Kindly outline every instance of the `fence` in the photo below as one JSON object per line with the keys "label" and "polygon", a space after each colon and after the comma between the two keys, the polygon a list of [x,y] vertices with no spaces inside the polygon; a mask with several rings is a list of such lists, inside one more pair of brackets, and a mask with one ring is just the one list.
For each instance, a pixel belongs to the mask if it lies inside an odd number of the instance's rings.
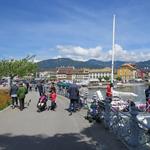
{"label": "fence", "polygon": [[[149,117],[143,116],[146,115],[141,112],[138,112],[137,108],[135,106],[131,106],[129,112],[125,112],[119,111],[112,107],[110,101],[106,99],[106,100],[103,101],[104,111],[103,113],[98,113],[104,117],[100,116],[103,120],[105,127],[114,133],[118,138],[120,140],[129,148],[127,149],[142,150],[146,150],[150,149],[150,123],[149,125],[144,122],[147,122],[148,124],[150,117],[150,113],[149,115],[148,113]],[[143,119],[140,119],[138,118],[143,117]]]}

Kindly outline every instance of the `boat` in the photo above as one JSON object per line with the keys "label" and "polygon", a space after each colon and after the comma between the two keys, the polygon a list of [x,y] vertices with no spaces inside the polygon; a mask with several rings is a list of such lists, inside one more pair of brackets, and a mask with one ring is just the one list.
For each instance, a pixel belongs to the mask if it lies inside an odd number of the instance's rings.
{"label": "boat", "polygon": [[103,86],[100,82],[99,79],[87,79],[89,80],[84,80],[80,82],[76,82],[77,85],[81,86],[85,86],[89,89],[94,89],[101,88]]}
{"label": "boat", "polygon": [[89,79],[88,82],[88,86],[87,84],[88,89],[100,88],[102,85],[99,80],[100,79]]}

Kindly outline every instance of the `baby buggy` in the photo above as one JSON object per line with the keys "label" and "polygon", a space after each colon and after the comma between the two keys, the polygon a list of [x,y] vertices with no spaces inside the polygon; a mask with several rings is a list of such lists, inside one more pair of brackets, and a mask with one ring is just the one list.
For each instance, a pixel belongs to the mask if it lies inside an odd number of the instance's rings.
{"label": "baby buggy", "polygon": [[38,110],[36,111],[40,112],[44,111],[47,107],[47,101],[48,99],[46,95],[44,94],[42,95],[41,95],[37,104],[37,106]]}

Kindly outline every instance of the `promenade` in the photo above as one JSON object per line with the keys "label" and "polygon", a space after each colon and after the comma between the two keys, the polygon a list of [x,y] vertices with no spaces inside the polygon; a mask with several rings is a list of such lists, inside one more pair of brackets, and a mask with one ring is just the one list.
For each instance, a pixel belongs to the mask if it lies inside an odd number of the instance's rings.
{"label": "promenade", "polygon": [[38,114],[36,106],[39,96],[37,92],[33,91],[28,93],[26,97],[26,102],[28,102],[31,98],[31,102],[29,106],[25,105],[26,107],[22,112],[17,109],[11,109],[10,107],[0,112],[0,150],[112,150],[127,150],[127,148],[118,140],[116,138],[112,133],[105,129],[103,125],[94,123],[90,123],[84,119],[85,113],[86,115],[86,110],[82,110],[70,116],[66,110],[69,104],[69,100],[61,96],[58,96],[57,101],[57,107],[56,111],[45,111]]}

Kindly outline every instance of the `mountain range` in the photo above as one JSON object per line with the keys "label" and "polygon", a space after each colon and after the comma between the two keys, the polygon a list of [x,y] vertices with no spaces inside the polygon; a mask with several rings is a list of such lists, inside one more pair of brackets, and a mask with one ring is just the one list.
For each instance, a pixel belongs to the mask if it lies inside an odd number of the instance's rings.
{"label": "mountain range", "polygon": [[[87,61],[81,61],[73,60],[69,58],[59,58],[57,59],[50,59],[41,61],[37,63],[38,67],[40,71],[52,69],[59,67],[60,67],[64,66],[62,67],[74,66],[76,68],[100,68],[111,67],[112,62],[110,61],[103,61],[92,59],[91,59]],[[142,69],[146,68],[150,69],[150,60],[147,61],[137,62],[116,61],[114,63],[114,67],[115,69],[119,68],[122,64],[129,63],[135,64],[138,67],[136,68]]]}

